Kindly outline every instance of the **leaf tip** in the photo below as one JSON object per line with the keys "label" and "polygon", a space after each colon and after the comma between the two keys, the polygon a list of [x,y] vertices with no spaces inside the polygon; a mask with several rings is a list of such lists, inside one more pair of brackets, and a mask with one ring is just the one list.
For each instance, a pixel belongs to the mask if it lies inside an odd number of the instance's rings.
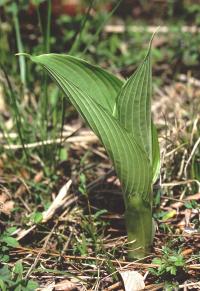
{"label": "leaf tip", "polygon": [[22,56],[26,57],[33,62],[37,62],[36,61],[37,56],[33,56],[29,54],[25,53],[16,53],[15,56],[20,56],[18,57]]}
{"label": "leaf tip", "polygon": [[148,57],[151,51],[152,43],[156,34],[157,34],[160,28],[160,26],[158,26],[153,33],[150,40],[148,49],[146,57]]}
{"label": "leaf tip", "polygon": [[32,57],[28,54],[26,53],[16,53],[15,56],[25,56],[29,58]]}

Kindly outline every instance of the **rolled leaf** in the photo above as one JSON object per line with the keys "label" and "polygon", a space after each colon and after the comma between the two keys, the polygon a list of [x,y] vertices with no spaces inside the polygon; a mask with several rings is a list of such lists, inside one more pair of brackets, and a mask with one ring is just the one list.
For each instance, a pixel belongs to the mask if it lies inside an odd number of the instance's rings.
{"label": "rolled leaf", "polygon": [[151,93],[152,95],[151,74],[150,51],[148,51],[147,55],[142,63],[131,77],[127,81],[123,86],[120,91],[116,101],[117,113],[117,117],[121,125],[136,138],[139,145],[146,153],[151,162],[152,160],[152,149],[151,126]]}

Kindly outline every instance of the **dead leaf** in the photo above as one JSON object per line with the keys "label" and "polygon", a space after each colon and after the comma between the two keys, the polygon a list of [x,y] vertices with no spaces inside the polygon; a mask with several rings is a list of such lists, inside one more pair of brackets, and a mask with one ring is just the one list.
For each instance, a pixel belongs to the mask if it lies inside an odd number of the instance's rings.
{"label": "dead leaf", "polygon": [[5,203],[5,201],[9,199],[9,196],[4,192],[3,191],[0,195],[0,203]]}
{"label": "dead leaf", "polygon": [[55,285],[54,288],[55,291],[77,291],[79,290],[76,285],[72,282],[68,280],[64,280],[60,282]]}
{"label": "dead leaf", "polygon": [[21,168],[20,171],[21,177],[27,180],[30,179],[30,174],[25,168]]}
{"label": "dead leaf", "polygon": [[10,200],[10,198],[6,193],[2,191],[0,195],[0,212],[1,212],[7,215],[10,215],[12,210],[13,210],[14,206],[14,201]]}
{"label": "dead leaf", "polygon": [[42,179],[44,174],[43,171],[39,171],[35,176],[34,178],[34,182],[37,183],[41,182]]}
{"label": "dead leaf", "polygon": [[145,288],[144,279],[142,275],[139,272],[135,271],[122,271],[124,272],[119,272],[122,278],[124,284],[125,290],[126,291],[136,291],[143,290]]}
{"label": "dead leaf", "polygon": [[183,206],[185,202],[186,201],[195,200],[197,200],[195,201],[200,200],[200,193],[195,193],[197,194],[190,195],[186,197],[185,198],[183,201],[176,202],[172,204],[171,205],[172,208],[179,208]]}
{"label": "dead leaf", "polygon": [[14,208],[14,201],[9,200],[11,201],[6,201],[4,204],[2,210],[1,208],[1,212],[2,212],[7,215],[10,215],[12,211]]}
{"label": "dead leaf", "polygon": [[55,282],[51,282],[49,283],[44,287],[40,289],[39,287],[38,290],[39,291],[53,291],[54,290]]}
{"label": "dead leaf", "polygon": [[18,188],[15,194],[16,199],[17,198],[22,196],[26,190],[26,189],[25,185],[21,184]]}
{"label": "dead leaf", "polygon": [[189,248],[190,249],[186,249],[181,252],[182,257],[183,256],[187,256],[193,253],[193,249]]}

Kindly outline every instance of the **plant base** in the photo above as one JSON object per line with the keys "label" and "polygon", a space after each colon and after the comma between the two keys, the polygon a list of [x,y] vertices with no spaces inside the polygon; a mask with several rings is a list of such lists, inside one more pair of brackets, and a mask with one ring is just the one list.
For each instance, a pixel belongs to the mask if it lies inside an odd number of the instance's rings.
{"label": "plant base", "polygon": [[125,218],[129,244],[128,245],[128,256],[130,259],[139,258],[145,257],[150,251],[153,239],[154,234],[154,230],[152,218],[152,214],[151,205],[147,203],[138,197],[131,197],[131,204],[129,200],[129,206],[126,210],[125,214]]}

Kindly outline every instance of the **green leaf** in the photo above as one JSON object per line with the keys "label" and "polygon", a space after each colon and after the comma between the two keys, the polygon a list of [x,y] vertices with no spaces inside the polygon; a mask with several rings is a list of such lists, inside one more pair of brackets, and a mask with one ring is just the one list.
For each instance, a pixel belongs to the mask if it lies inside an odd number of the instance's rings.
{"label": "green leaf", "polygon": [[10,276],[10,272],[8,266],[6,265],[4,266],[0,269],[0,279],[4,279],[5,281],[9,280]]}
{"label": "green leaf", "polygon": [[158,139],[157,130],[153,123],[153,121],[151,124],[152,128],[152,132],[151,130],[152,136],[152,164],[153,176],[152,183],[154,184],[158,178],[159,177],[160,169],[160,149]]}
{"label": "green leaf", "polygon": [[0,290],[5,291],[7,290],[7,288],[3,280],[1,278],[0,281]]}
{"label": "green leaf", "polygon": [[15,232],[17,228],[15,227],[8,227],[10,228],[6,229],[6,233],[11,235],[11,234]]}
{"label": "green leaf", "polygon": [[32,220],[35,221],[33,222],[37,224],[41,223],[41,222],[43,218],[43,214],[40,212],[36,212],[34,214],[33,212]]}
{"label": "green leaf", "polygon": [[[129,195],[138,195],[149,202],[151,200],[149,193],[151,189],[151,183],[152,177],[151,166],[148,158],[143,149],[138,144],[132,134],[125,129],[112,114],[115,99],[114,97],[119,87],[113,91],[113,84],[119,83],[112,75],[108,74],[104,75],[100,69],[92,71],[92,69],[86,62],[85,68],[89,68],[89,72],[82,69],[85,62],[80,62],[80,70],[76,70],[81,72],[76,74],[74,70],[71,74],[75,77],[71,78],[68,72],[68,66],[75,62],[76,67],[78,66],[77,59],[70,59],[69,65],[64,56],[54,55],[49,54],[36,57],[31,57],[32,61],[41,64],[45,68],[67,96],[71,102],[80,113],[103,143],[110,157],[114,164],[117,173],[121,181],[124,192],[126,195],[126,201]],[[103,93],[111,90],[114,93],[109,92],[109,98],[108,101],[105,94]],[[99,92],[97,95],[97,89],[91,90],[90,83],[91,83],[92,88],[99,88]],[[93,77],[88,77],[89,73],[93,73]],[[100,89],[102,85],[104,89]],[[68,56],[66,58],[68,61]]]}
{"label": "green leaf", "polygon": [[7,244],[9,246],[14,248],[19,246],[19,245],[18,241],[14,238],[13,237],[9,237],[5,236],[7,237],[3,237],[1,240]]}
{"label": "green leaf", "polygon": [[32,61],[43,66],[59,86],[77,110],[86,121],[104,145],[113,163],[118,176],[121,182],[124,194],[126,211],[125,216],[129,242],[137,242],[129,244],[129,251],[130,257],[142,257],[148,251],[152,241],[152,217],[151,198],[152,179],[157,172],[158,156],[154,153],[158,148],[156,141],[156,135],[152,136],[152,128],[150,104],[151,90],[151,75],[150,48],[147,55],[141,65],[132,77],[122,86],[124,83],[105,71],[95,66],[92,66],[81,60],[70,56],[51,54],[34,57],[30,57]]}
{"label": "green leaf", "polygon": [[117,110],[117,117],[121,125],[129,132],[135,137],[137,137],[137,141],[139,145],[146,153],[151,162],[152,160],[152,147],[151,124],[151,98],[152,92],[151,71],[150,48],[144,60],[135,72],[126,82],[121,89],[117,98],[116,104]]}
{"label": "green leaf", "polygon": [[152,261],[153,264],[156,264],[161,265],[162,264],[162,260],[159,258],[154,258]]}
{"label": "green leaf", "polygon": [[30,291],[35,290],[39,287],[38,283],[32,280],[29,280],[27,286],[26,287],[26,291]]}
{"label": "green leaf", "polygon": [[70,82],[75,86],[81,89],[83,93],[85,93],[92,97],[95,101],[109,111],[112,112],[114,107],[116,97],[123,83],[123,82],[111,74],[97,66],[92,65],[81,59],[67,55],[57,54],[48,54],[35,57],[31,57],[32,60],[45,66],[49,68],[53,69],[55,75],[57,73],[63,76]]}
{"label": "green leaf", "polygon": [[14,274],[15,273],[21,276],[22,276],[23,272],[23,266],[21,261],[20,260],[16,262],[14,268],[13,272],[14,270]]}
{"label": "green leaf", "polygon": [[176,210],[170,210],[172,211],[165,212],[165,213],[162,218],[163,223],[164,222],[172,218],[176,215]]}
{"label": "green leaf", "polygon": [[66,148],[61,148],[60,150],[60,154],[59,155],[60,161],[66,161],[68,158],[68,153]]}

